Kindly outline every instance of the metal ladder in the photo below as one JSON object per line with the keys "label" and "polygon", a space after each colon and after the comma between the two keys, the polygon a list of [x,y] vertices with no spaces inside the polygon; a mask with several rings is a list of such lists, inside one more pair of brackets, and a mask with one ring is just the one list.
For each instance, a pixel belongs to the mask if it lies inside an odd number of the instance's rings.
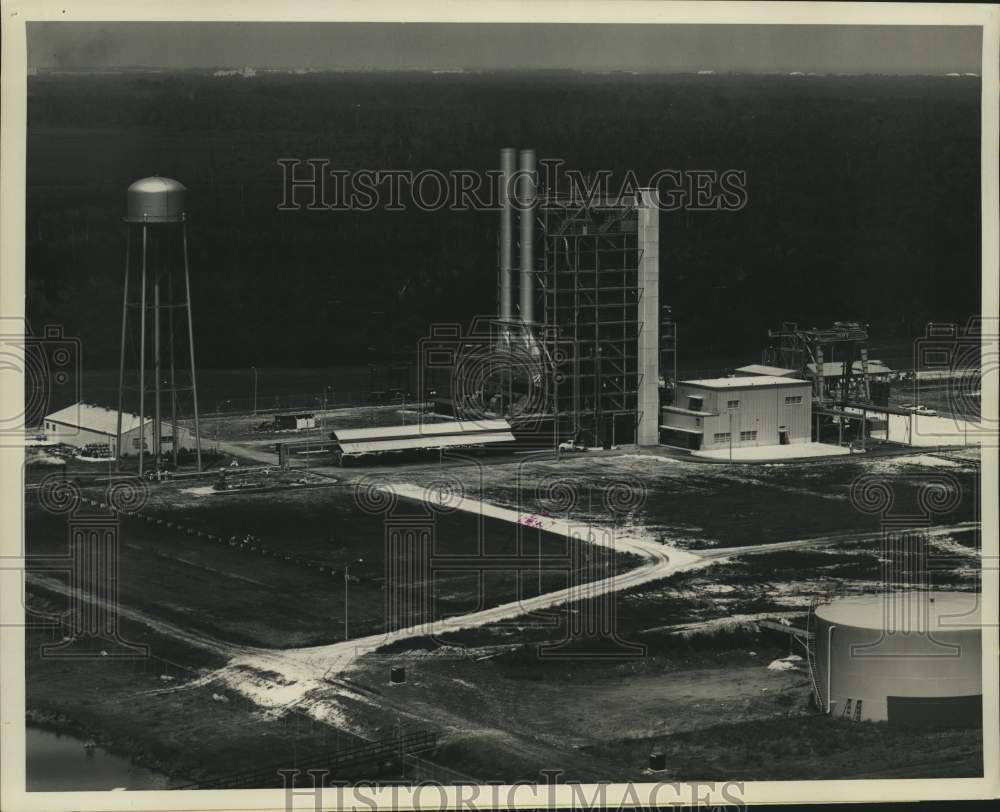
{"label": "metal ladder", "polygon": [[815,655],[813,651],[813,642],[815,639],[815,633],[812,627],[812,621],[815,608],[818,601],[814,598],[810,602],[809,610],[807,615],[806,624],[807,635],[804,644],[806,651],[806,656],[809,675],[815,701],[817,708],[822,712],[826,712],[826,705],[816,677],[815,668]]}

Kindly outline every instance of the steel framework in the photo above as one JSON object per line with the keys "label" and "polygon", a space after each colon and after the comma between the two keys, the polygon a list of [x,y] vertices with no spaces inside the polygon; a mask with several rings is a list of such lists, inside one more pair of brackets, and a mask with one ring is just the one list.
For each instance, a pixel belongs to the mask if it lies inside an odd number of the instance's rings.
{"label": "steel framework", "polygon": [[674,401],[674,392],[678,378],[677,366],[678,352],[678,326],[673,316],[671,305],[663,305],[661,309],[660,342],[661,405],[672,405]]}
{"label": "steel framework", "polygon": [[[769,330],[768,337],[779,340],[779,344],[765,349],[762,360],[764,364],[794,370],[813,380],[813,395],[815,400],[825,402],[870,401],[867,342],[869,337],[867,325],[857,322],[837,321],[832,327],[823,329],[800,329],[796,323],[786,321],[779,330]],[[829,362],[841,363],[842,374],[836,378],[836,388],[830,387],[824,375],[824,364]],[[859,369],[855,369],[856,361]]]}
{"label": "steel framework", "polygon": [[642,255],[638,231],[638,200],[576,200],[551,196],[541,199],[539,210],[543,246],[541,267],[535,269],[544,328],[541,332],[547,356],[553,359],[555,378],[552,397],[563,433],[570,422],[574,437],[585,443],[606,444],[634,441],[639,418],[639,392],[643,377],[638,362],[638,342],[642,327],[640,308],[642,293],[639,271]]}

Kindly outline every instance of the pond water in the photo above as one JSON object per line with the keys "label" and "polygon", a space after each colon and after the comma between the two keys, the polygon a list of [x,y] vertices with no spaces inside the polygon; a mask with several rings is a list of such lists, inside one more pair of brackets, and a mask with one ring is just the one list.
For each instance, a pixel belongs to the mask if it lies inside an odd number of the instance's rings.
{"label": "pond water", "polygon": [[134,790],[154,790],[169,789],[175,783],[169,777],[132,764],[125,758],[111,754],[97,747],[85,748],[82,740],[72,736],[29,727],[26,731],[27,775],[27,791],[72,791],[125,789]]}

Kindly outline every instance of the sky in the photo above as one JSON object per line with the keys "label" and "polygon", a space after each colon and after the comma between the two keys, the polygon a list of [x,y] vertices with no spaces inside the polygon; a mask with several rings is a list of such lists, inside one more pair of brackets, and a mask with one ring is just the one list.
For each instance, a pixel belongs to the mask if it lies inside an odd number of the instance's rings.
{"label": "sky", "polygon": [[410,23],[237,23],[33,22],[28,25],[28,67],[44,69],[103,69],[121,67],[180,68],[224,68],[251,66],[257,68],[416,69],[534,69],[627,70],[643,72],[690,72],[699,71],[931,74],[980,71],[981,28],[972,26],[655,25]]}

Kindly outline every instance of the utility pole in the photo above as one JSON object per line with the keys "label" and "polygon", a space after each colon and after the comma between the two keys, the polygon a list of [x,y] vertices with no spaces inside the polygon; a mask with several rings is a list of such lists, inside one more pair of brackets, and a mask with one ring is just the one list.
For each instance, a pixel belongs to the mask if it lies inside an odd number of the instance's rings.
{"label": "utility pole", "polygon": [[403,739],[403,726],[402,726],[400,714],[397,711],[396,718],[396,732],[399,751],[399,755],[401,774],[401,778],[405,778],[406,772],[406,766]]}
{"label": "utility pole", "polygon": [[729,413],[729,460],[732,465],[733,459],[733,438],[732,434],[733,424],[733,415],[731,410]]}
{"label": "utility pole", "polygon": [[[345,587],[344,608],[344,639],[346,642],[349,638],[348,631],[348,595],[349,573],[350,562],[345,564],[344,569],[344,583]],[[359,557],[355,563],[363,563],[364,559]]]}
{"label": "utility pole", "polygon": [[345,642],[349,639],[348,626],[348,586],[349,582],[348,578],[349,564],[345,564],[344,571],[344,585],[345,589],[344,602],[344,638]]}

